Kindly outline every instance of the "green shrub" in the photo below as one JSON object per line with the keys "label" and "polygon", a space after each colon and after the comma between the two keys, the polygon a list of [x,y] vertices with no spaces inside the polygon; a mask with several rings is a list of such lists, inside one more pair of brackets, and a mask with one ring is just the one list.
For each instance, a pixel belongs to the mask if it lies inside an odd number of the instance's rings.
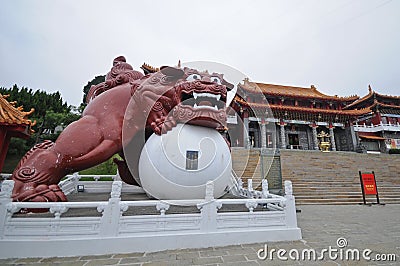
{"label": "green shrub", "polygon": [[390,149],[389,152],[389,154],[400,154],[400,149]]}
{"label": "green shrub", "polygon": [[96,166],[80,171],[79,174],[84,175],[115,175],[117,171],[117,165],[113,162],[113,158],[121,158],[117,155],[114,155],[113,157],[106,161]]}

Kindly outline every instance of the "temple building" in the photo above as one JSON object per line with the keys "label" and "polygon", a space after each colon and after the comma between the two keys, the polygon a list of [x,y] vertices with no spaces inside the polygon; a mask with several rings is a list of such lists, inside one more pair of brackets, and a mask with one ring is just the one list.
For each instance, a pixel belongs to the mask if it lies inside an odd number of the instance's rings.
{"label": "temple building", "polygon": [[[228,116],[228,126],[230,130],[230,139],[232,146],[246,147],[315,150],[320,149],[321,142],[327,142],[331,151],[355,151],[359,146],[359,138],[354,126],[360,117],[368,117],[371,113],[371,106],[366,102],[363,106],[365,96],[361,100],[357,95],[346,97],[332,96],[321,93],[314,85],[308,88],[249,82],[247,78],[242,83],[238,84],[237,94],[230,106],[236,111],[231,111]],[[241,132],[240,128],[246,128]]]}
{"label": "temple building", "polygon": [[369,93],[365,96],[344,107],[347,110],[353,110],[368,109],[371,111],[358,117],[354,124],[354,129],[357,133],[361,146],[368,151],[382,152],[386,152],[391,149],[400,149],[400,96],[392,96],[380,94],[376,92],[369,86]]}
{"label": "temple building", "polygon": [[10,102],[6,100],[9,95],[4,95],[0,94],[0,172],[2,170],[8,149],[9,144],[12,137],[25,138],[29,138],[33,131],[31,128],[37,122],[35,121],[33,122],[26,117],[33,113],[34,109],[32,109],[28,112],[24,112],[22,107],[15,107],[16,102]]}
{"label": "temple building", "polygon": [[[382,152],[387,152],[391,149],[400,149],[400,96],[392,96],[380,94],[374,91],[369,87],[369,93],[361,98],[356,95],[345,97],[327,95],[321,92],[313,84],[309,88],[252,82],[247,78],[237,85],[237,92],[230,106],[230,110],[227,117],[229,130],[227,135],[232,147],[259,148],[297,149],[310,150],[322,150],[321,143],[329,144],[328,150],[335,151]],[[160,70],[144,63],[141,67],[145,74],[152,73]]]}

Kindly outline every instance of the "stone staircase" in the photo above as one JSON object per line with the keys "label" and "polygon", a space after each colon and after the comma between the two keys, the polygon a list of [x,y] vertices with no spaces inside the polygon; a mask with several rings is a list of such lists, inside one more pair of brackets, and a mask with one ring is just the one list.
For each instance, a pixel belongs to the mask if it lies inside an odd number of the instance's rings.
{"label": "stone staircase", "polygon": [[[281,151],[282,172],[283,180],[291,180],[293,184],[293,192],[296,198],[296,203],[300,205],[304,204],[356,204],[363,203],[360,181],[358,171],[367,172],[374,171],[376,176],[378,190],[381,203],[392,204],[400,204],[400,156],[395,156],[384,154],[361,154],[349,152],[338,152],[324,153],[316,151]],[[366,196],[367,203],[376,202],[376,196],[370,195]]]}
{"label": "stone staircase", "polygon": [[[363,202],[361,187],[358,179],[355,181],[344,180],[347,178],[338,178],[342,180],[333,182],[324,180],[314,181],[300,180],[296,178],[292,178],[294,194],[296,198],[296,203],[300,205],[311,204],[357,204]],[[382,203],[391,204],[393,203],[400,204],[400,186],[398,185],[387,182],[378,181],[377,183],[380,201]],[[367,203],[376,202],[376,197],[372,195],[367,195],[366,197]]]}
{"label": "stone staircase", "polygon": [[[376,154],[360,154],[352,152],[336,152],[324,153],[317,151],[280,150],[280,162],[282,170],[282,182],[285,180],[291,180],[293,184],[293,192],[296,198],[296,203],[300,205],[304,204],[358,204],[363,202],[358,171],[363,171],[367,172],[374,171],[376,176],[380,202],[388,204],[400,204],[400,155]],[[249,178],[253,178],[253,186],[256,188],[261,182],[261,174],[260,151],[255,149],[249,150],[237,148],[232,148],[232,154],[233,168],[237,175],[242,177],[245,187]],[[372,195],[366,196],[367,202],[376,202],[376,197]]]}
{"label": "stone staircase", "polygon": [[241,177],[243,182],[243,186],[247,188],[247,179],[253,179],[253,187],[255,188],[261,185],[261,173],[260,154],[260,150],[249,149],[251,150],[240,148],[233,148],[231,153],[232,157],[232,166],[237,176]]}

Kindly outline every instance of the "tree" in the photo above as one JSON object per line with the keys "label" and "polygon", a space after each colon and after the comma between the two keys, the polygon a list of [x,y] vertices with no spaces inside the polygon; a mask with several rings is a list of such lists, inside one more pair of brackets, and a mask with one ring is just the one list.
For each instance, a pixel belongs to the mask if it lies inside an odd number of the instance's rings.
{"label": "tree", "polygon": [[35,109],[35,112],[28,118],[32,120],[36,120],[36,125],[32,128],[35,132],[32,138],[28,139],[23,148],[20,141],[13,138],[10,144],[10,150],[19,151],[20,154],[24,154],[30,147],[44,139],[55,140],[58,136],[58,134],[54,134],[54,130],[56,126],[61,125],[64,127],[76,120],[81,116],[75,112],[76,107],[68,106],[66,102],[64,102],[59,92],[50,93],[39,90],[34,91],[31,89],[25,87],[20,88],[16,85],[9,89],[1,87],[0,92],[2,94],[9,94],[10,96],[9,101],[17,101],[17,106],[23,106],[25,110]]}
{"label": "tree", "polygon": [[89,91],[92,85],[93,86],[99,84],[105,81],[105,75],[100,75],[98,76],[97,76],[87,83],[88,84],[84,86],[83,91],[84,95],[82,101],[82,102],[79,108],[82,112],[84,108],[85,108],[87,104],[86,103],[86,98]]}

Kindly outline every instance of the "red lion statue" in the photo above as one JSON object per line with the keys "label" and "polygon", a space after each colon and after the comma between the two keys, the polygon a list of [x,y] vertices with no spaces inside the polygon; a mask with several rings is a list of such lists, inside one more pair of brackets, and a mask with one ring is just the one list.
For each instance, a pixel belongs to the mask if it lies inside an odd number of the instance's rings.
{"label": "red lion statue", "polygon": [[12,197],[14,201],[54,202],[68,200],[57,184],[65,175],[91,167],[106,161],[115,154],[119,154],[123,160],[113,160],[117,163],[122,180],[130,184],[139,184],[137,169],[130,173],[124,159],[126,150],[133,151],[129,162],[137,165],[141,149],[146,139],[153,133],[160,135],[170,130],[178,123],[188,123],[219,129],[224,129],[226,125],[226,105],[227,91],[233,88],[233,85],[225,81],[222,74],[203,72],[188,68],[162,67],[160,71],[144,75],[140,72],[134,70],[126,61],[124,56],[114,58],[113,65],[104,82],[91,88],[87,97],[88,104],[79,120],[72,123],[63,131],[55,142],[48,141],[35,145],[20,161],[12,175],[15,184]]}

